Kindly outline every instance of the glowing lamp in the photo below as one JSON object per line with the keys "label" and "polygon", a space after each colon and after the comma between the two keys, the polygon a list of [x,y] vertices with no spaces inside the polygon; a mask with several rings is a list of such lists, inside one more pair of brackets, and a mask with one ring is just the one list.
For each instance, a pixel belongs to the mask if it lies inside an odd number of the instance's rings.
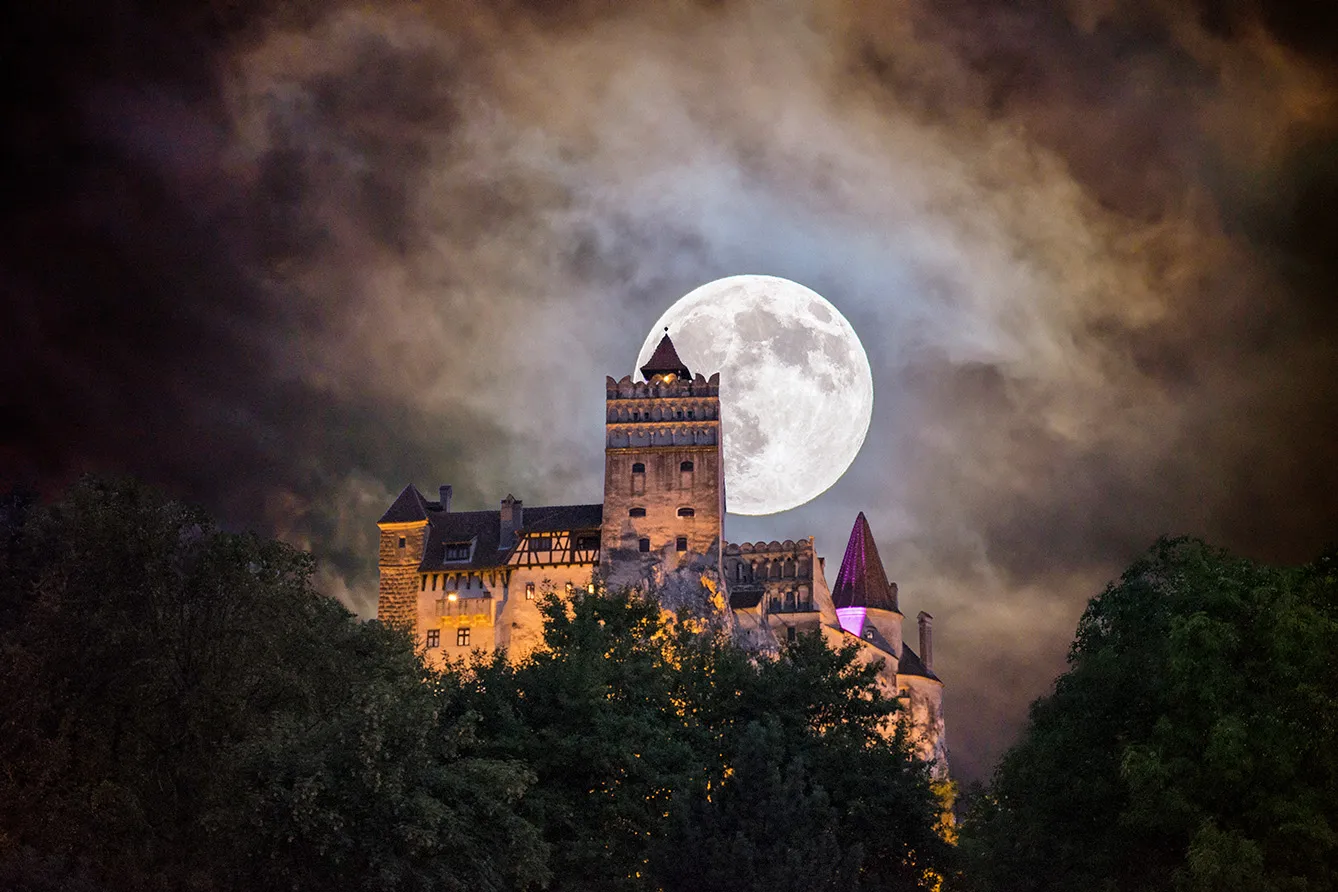
{"label": "glowing lamp", "polygon": [[837,608],[836,612],[841,626],[844,630],[858,637],[862,635],[863,628],[866,616],[867,608],[860,606]]}
{"label": "glowing lamp", "polygon": [[458,595],[455,593],[450,593],[447,597],[448,601],[452,602],[456,602],[458,599]]}

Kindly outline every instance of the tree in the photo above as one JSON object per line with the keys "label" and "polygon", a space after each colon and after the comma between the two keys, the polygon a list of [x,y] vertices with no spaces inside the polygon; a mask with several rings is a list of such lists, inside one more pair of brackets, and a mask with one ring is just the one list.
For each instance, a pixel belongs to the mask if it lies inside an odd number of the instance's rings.
{"label": "tree", "polygon": [[481,716],[482,752],[530,765],[537,779],[521,808],[545,830],[557,889],[759,890],[928,888],[949,865],[950,848],[936,832],[939,807],[925,767],[913,759],[903,741],[883,733],[896,704],[878,693],[875,670],[858,662],[854,647],[833,652],[816,636],[806,636],[769,658],[736,647],[716,624],[680,619],[661,609],[653,593],[600,592],[544,601],[545,646],[517,666],[497,656],[476,664],[465,678],[471,693],[464,701]]}
{"label": "tree", "polygon": [[530,777],[521,765],[463,757],[459,749],[474,731],[467,717],[444,722],[449,693],[423,666],[405,637],[372,623],[358,623],[344,608],[310,589],[311,558],[280,543],[217,530],[204,515],[132,482],[89,479],[48,508],[15,501],[1,515],[0,615],[11,621],[0,632],[0,873],[20,884],[98,881],[114,888],[442,888],[509,889],[544,879],[544,850],[535,830],[513,808]]}
{"label": "tree", "polygon": [[1090,603],[1079,624],[1068,671],[1057,681],[1054,693],[1033,705],[1028,729],[1004,758],[962,830],[972,884],[981,889],[1040,890],[1084,888],[1122,890],[1321,890],[1333,888],[1338,867],[1338,667],[1338,563],[1333,552],[1303,568],[1274,568],[1235,558],[1194,540],[1163,540]]}

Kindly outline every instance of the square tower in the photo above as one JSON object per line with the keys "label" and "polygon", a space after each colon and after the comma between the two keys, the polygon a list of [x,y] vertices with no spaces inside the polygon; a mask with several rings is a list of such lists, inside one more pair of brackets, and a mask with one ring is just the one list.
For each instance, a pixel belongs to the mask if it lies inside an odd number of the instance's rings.
{"label": "square tower", "polygon": [[720,579],[725,491],[720,422],[719,374],[693,376],[679,357],[667,333],[642,371],[644,381],[606,379],[606,468],[600,568],[611,585],[636,585],[674,571],[711,571]]}

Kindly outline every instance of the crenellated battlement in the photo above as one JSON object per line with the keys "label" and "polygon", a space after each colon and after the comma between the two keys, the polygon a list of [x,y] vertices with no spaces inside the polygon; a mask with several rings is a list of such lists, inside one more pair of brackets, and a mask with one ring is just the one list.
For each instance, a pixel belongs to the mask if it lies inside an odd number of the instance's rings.
{"label": "crenellated battlement", "polygon": [[619,400],[638,400],[695,397],[719,398],[719,373],[717,372],[708,379],[698,372],[692,379],[678,378],[670,381],[658,380],[653,382],[641,381],[633,381],[632,376],[628,375],[616,380],[610,376],[606,376],[606,399],[610,401]]}

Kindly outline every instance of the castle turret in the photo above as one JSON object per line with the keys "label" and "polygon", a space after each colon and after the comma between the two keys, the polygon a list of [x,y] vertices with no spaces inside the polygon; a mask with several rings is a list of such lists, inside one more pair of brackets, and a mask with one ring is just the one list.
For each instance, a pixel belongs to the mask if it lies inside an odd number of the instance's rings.
{"label": "castle turret", "polygon": [[612,584],[638,584],[663,572],[681,569],[710,570],[720,577],[723,518],[725,511],[718,372],[708,380],[699,373],[694,377],[677,352],[667,332],[642,370],[645,381],[606,378],[606,471],[600,565]]}
{"label": "castle turret", "polygon": [[417,636],[417,605],[419,589],[419,565],[423,561],[429,524],[426,501],[417,488],[409,484],[377,523],[380,533],[379,562],[380,577],[377,617],[384,623],[402,628]]}
{"label": "castle turret", "polygon": [[902,650],[902,616],[898,607],[898,592],[896,584],[888,581],[873,535],[864,514],[860,512],[856,518],[831,597],[843,629],[874,644],[894,657],[900,658]]}

